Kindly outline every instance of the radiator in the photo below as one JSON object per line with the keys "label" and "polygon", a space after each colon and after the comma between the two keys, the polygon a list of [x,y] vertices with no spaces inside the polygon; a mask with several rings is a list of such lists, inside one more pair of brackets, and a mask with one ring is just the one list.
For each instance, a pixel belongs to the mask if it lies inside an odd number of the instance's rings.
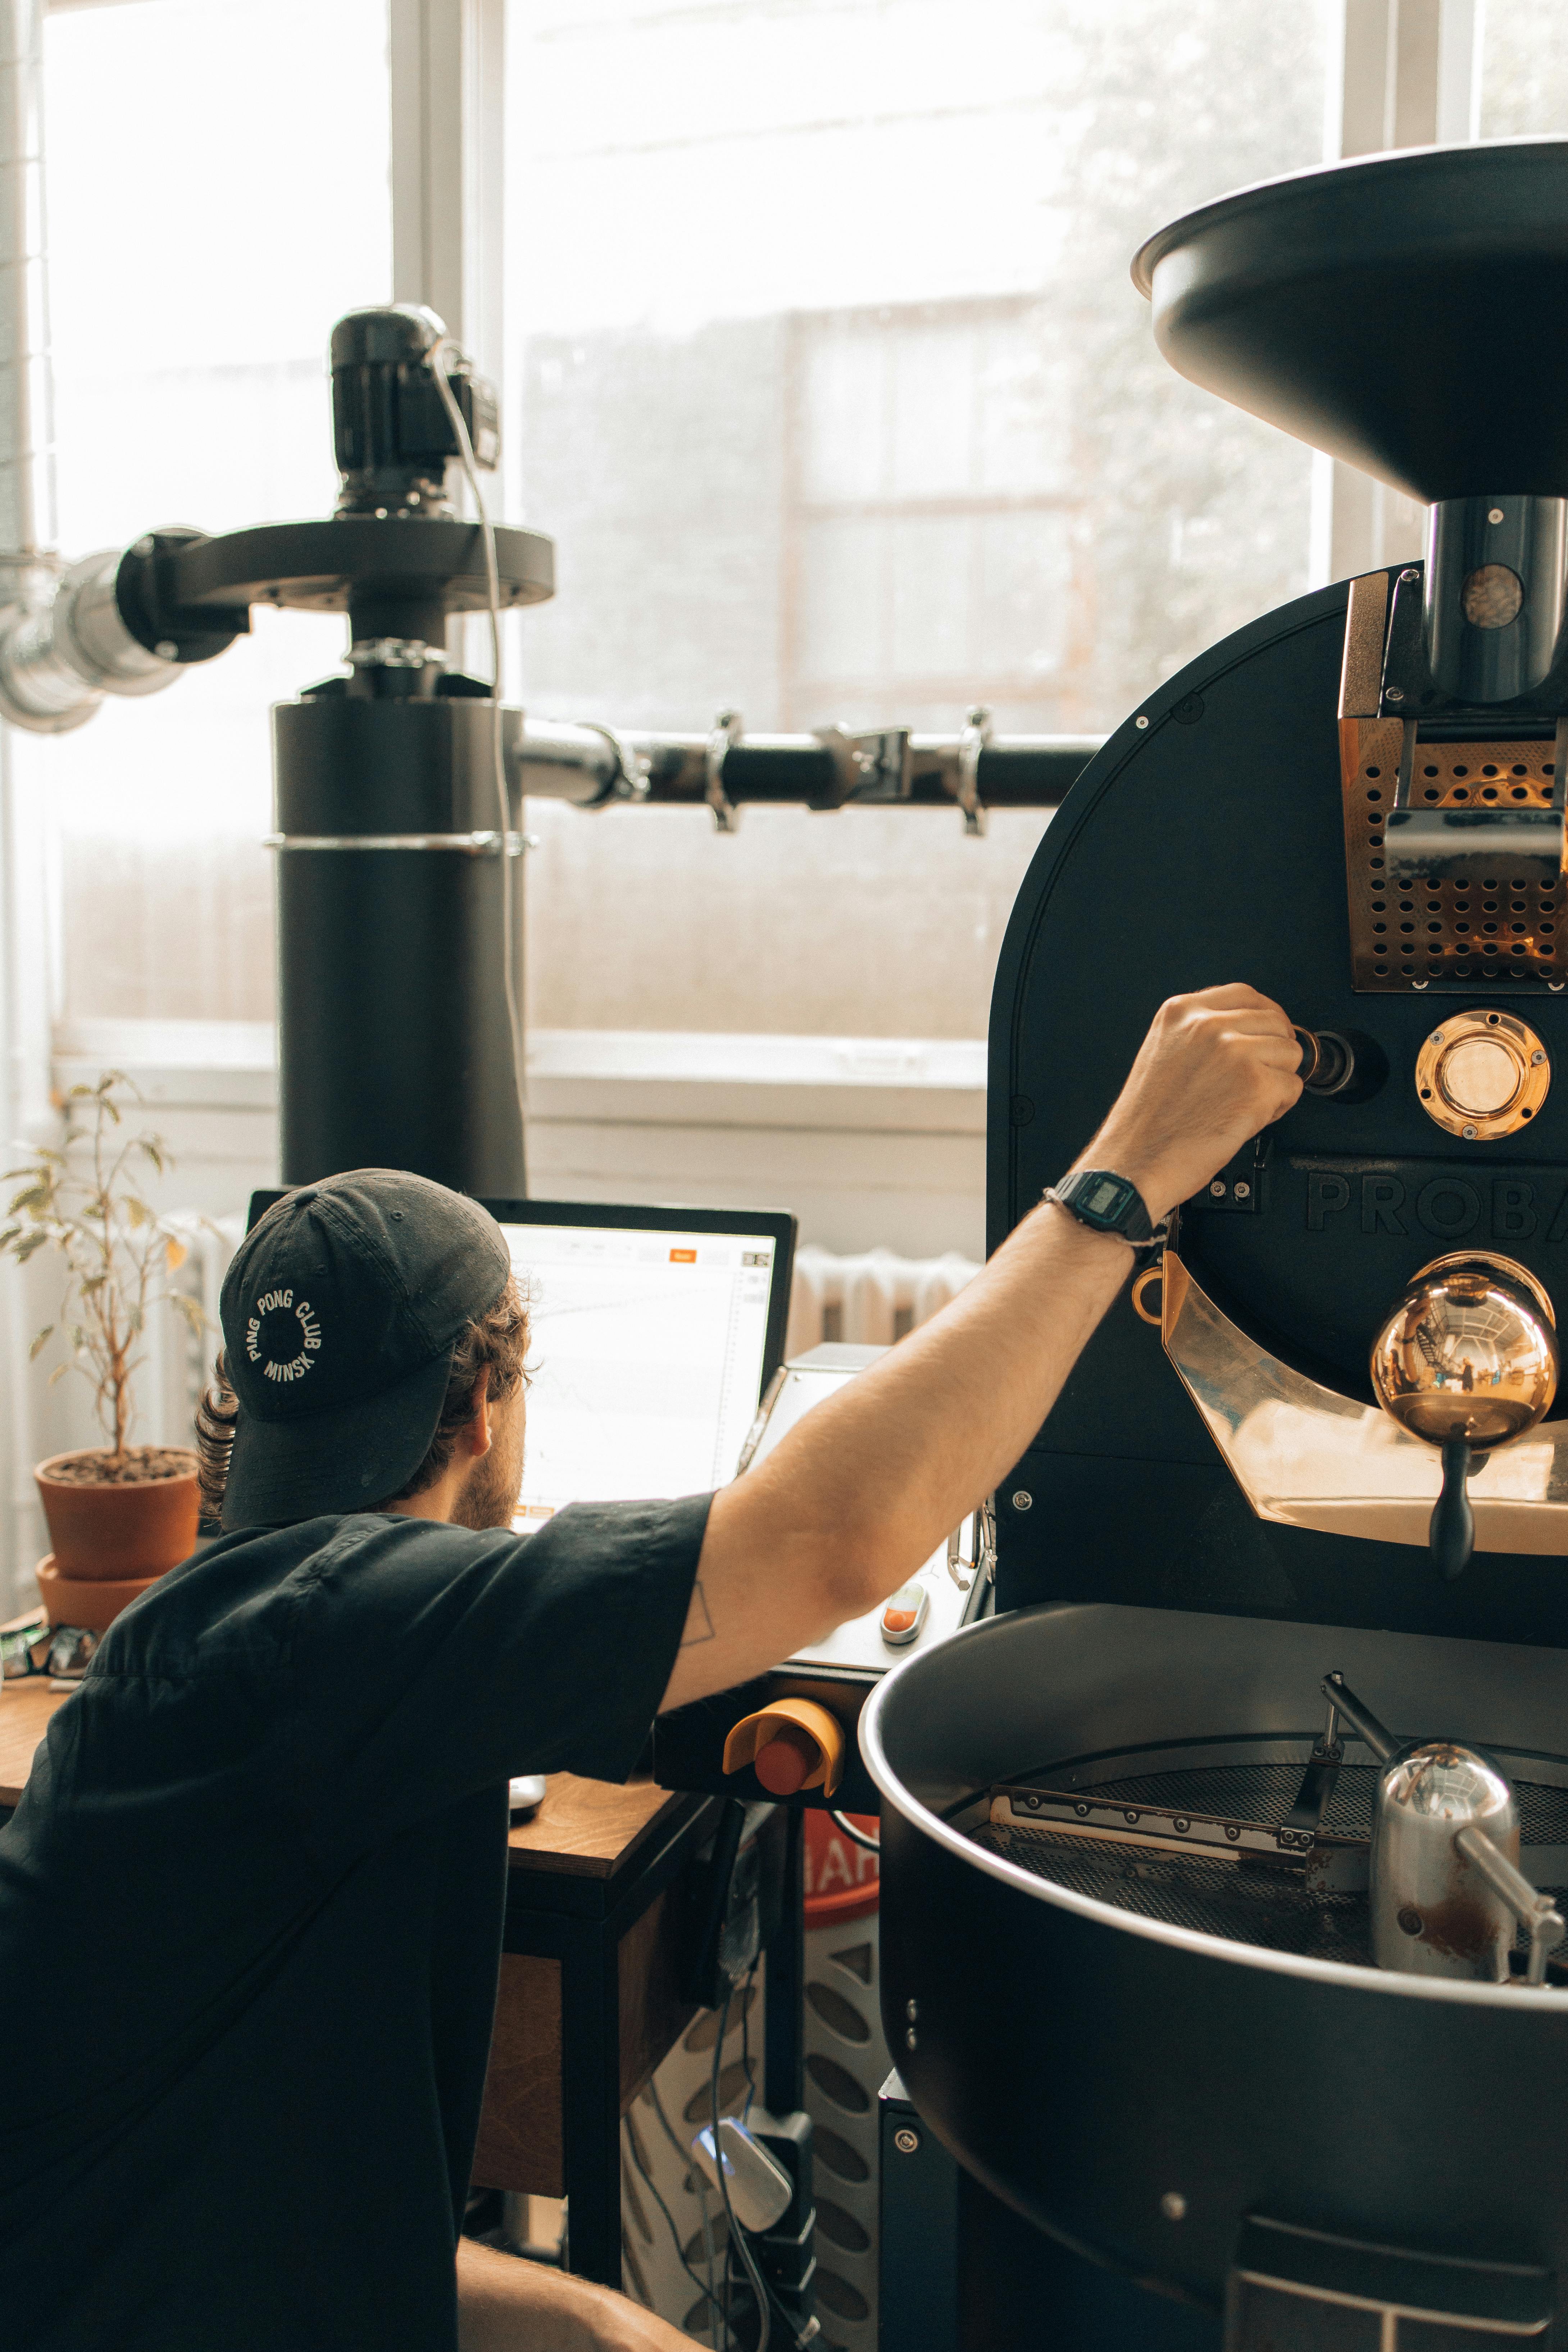
{"label": "radiator", "polygon": [[[795,1356],[826,1339],[889,1345],[934,1315],[980,1271],[976,1263],[953,1251],[933,1258],[909,1259],[881,1246],[858,1255],[838,1255],[808,1244],[796,1254],[787,1328],[786,1355]],[[167,1220],[168,1228],[185,1244],[188,1255],[175,1279],[201,1302],[210,1326],[200,1339],[171,1313],[155,1317],[150,1325],[139,1436],[154,1443],[189,1444],[196,1400],[220,1343],[218,1312],[222,1278],[244,1233],[243,1214],[210,1220],[181,1213]]]}
{"label": "radiator", "polygon": [[163,1219],[165,1231],[186,1248],[186,1257],[173,1278],[175,1285],[198,1300],[206,1319],[206,1328],[199,1334],[170,1308],[161,1308],[150,1317],[145,1333],[144,1369],[138,1378],[138,1414],[134,1434],[138,1442],[180,1445],[192,1444],[195,1406],[222,1343],[219,1324],[220,1294],[225,1273],[245,1233],[244,1213],[207,1220],[194,1213],[177,1213]]}
{"label": "radiator", "polygon": [[791,1358],[826,1340],[889,1345],[933,1316],[980,1271],[979,1265],[954,1251],[934,1258],[906,1259],[880,1246],[860,1255],[839,1255],[808,1244],[796,1252],[785,1351]]}

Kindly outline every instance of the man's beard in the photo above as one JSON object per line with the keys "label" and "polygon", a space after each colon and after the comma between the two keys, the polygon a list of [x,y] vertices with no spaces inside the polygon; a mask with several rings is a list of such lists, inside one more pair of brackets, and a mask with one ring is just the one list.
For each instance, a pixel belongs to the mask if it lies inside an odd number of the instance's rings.
{"label": "man's beard", "polygon": [[509,1527],[517,1509],[522,1479],[524,1436],[522,1413],[519,1412],[500,1415],[489,1450],[474,1464],[457,1498],[452,1514],[452,1523],[479,1531]]}

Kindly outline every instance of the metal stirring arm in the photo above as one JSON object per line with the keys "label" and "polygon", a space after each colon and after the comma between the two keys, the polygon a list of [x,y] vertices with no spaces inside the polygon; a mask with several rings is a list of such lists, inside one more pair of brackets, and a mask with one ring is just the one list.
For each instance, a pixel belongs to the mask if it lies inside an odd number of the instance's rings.
{"label": "metal stirring arm", "polygon": [[1479,1827],[1472,1823],[1462,1827],[1455,1833],[1455,1846],[1467,1861],[1483,1876],[1530,1934],[1531,1945],[1526,1982],[1531,1986],[1544,1985],[1548,1948],[1568,1932],[1552,1897],[1535,1888]]}
{"label": "metal stirring arm", "polygon": [[1321,1687],[1331,1706],[1352,1725],[1378,1761],[1384,1763],[1392,1759],[1402,1744],[1348,1687],[1342,1674],[1335,1671],[1325,1675]]}
{"label": "metal stirring arm", "polygon": [[1339,1708],[1335,1696],[1329,1696],[1324,1727],[1315,1743],[1294,1801],[1285,1817],[1284,1827],[1309,1831],[1316,1839],[1328,1811],[1343,1759],[1343,1744],[1338,1736]]}

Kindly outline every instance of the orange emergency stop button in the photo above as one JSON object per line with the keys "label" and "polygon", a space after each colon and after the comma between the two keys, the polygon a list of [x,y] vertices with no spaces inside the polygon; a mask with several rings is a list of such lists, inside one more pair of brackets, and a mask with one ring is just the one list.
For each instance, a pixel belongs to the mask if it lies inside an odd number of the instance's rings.
{"label": "orange emergency stop button", "polygon": [[761,1783],[772,1795],[783,1797],[820,1787],[826,1795],[832,1796],[842,1776],[846,1735],[836,1718],[822,1706],[805,1698],[785,1697],[736,1723],[726,1737],[722,1769],[731,1774],[752,1764]]}

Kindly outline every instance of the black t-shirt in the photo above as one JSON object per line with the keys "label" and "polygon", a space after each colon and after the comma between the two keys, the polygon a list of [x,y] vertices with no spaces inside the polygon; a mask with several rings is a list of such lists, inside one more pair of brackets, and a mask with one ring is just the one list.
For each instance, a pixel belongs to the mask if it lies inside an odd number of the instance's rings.
{"label": "black t-shirt", "polygon": [[506,1779],[560,1768],[614,1780],[632,1770],[677,1654],[706,1521],[707,1496],[682,1501],[573,1507],[523,1539],[377,1514],[235,1535],[162,1580],[108,1634],[79,1691],[56,1714],[15,1818],[0,1832],[0,1996],[9,2025],[0,2086],[0,2336],[20,2352],[449,2352],[456,2341],[453,2255],[475,2145],[495,1995],[505,1887]]}

